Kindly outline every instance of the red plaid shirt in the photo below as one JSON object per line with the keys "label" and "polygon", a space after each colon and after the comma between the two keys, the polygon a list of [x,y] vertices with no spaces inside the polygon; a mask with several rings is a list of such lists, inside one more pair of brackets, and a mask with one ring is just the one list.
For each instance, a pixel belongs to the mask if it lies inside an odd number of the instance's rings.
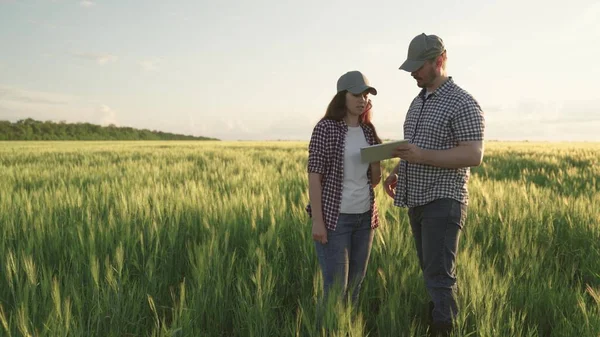
{"label": "red plaid shirt", "polygon": [[[322,174],[322,193],[321,198],[323,217],[326,228],[330,230],[335,230],[338,218],[342,195],[344,152],[348,128],[345,122],[327,119],[322,119],[314,128],[309,145],[308,173],[317,173]],[[372,214],[371,221],[371,228],[377,228],[379,224],[378,214],[374,196],[374,192],[371,183],[371,170],[369,165],[367,172],[369,184],[370,201]],[[368,144],[373,145],[377,143],[372,129],[361,123],[361,126]],[[308,213],[312,218],[312,211],[309,203],[305,208]]]}

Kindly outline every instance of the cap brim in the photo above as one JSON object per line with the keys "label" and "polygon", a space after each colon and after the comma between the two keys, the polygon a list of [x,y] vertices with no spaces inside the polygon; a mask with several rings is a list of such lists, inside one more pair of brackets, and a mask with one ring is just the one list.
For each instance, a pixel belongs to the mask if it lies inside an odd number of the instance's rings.
{"label": "cap brim", "polygon": [[399,69],[404,70],[408,72],[413,72],[417,70],[422,67],[425,62],[426,61],[420,61],[406,60],[399,68]]}
{"label": "cap brim", "polygon": [[368,92],[373,95],[377,95],[377,90],[374,88],[370,86],[364,85],[360,85],[362,86],[358,86],[347,89],[347,90],[353,94],[359,94],[366,91],[370,91]]}

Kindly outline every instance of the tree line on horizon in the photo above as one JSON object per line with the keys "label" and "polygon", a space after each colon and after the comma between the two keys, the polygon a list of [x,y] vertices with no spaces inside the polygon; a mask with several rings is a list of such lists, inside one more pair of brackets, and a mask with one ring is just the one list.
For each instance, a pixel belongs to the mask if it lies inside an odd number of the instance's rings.
{"label": "tree line on horizon", "polygon": [[0,140],[219,140],[214,138],[177,134],[154,130],[142,129],[138,129],[130,127],[119,127],[113,124],[107,126],[103,126],[89,123],[68,123],[61,121],[57,123],[52,121],[38,121],[31,118],[27,118],[13,123],[4,120],[0,120]]}

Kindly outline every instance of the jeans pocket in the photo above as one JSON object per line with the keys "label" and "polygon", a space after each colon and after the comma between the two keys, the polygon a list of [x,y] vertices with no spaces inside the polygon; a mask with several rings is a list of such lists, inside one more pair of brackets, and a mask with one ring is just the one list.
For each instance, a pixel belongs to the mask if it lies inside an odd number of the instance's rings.
{"label": "jeans pocket", "polygon": [[466,220],[467,214],[467,206],[464,204],[457,202],[457,203],[453,208],[453,215],[457,217],[459,220],[459,227],[462,229]]}

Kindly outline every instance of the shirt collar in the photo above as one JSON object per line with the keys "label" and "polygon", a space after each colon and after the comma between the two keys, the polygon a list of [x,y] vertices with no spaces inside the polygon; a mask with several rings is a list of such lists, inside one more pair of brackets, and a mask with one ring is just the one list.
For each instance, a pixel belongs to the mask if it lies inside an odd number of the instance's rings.
{"label": "shirt collar", "polygon": [[[342,120],[337,121],[337,125],[340,127],[347,129],[348,127],[348,126],[343,118]],[[359,125],[357,126],[361,126],[364,130],[365,126],[363,122],[359,120]]]}
{"label": "shirt collar", "polygon": [[[430,96],[443,96],[451,90],[454,85],[454,83],[453,79],[450,75],[447,80],[439,87],[430,94]],[[425,98],[426,90],[426,88],[423,88],[419,94],[419,96],[423,99]]]}

